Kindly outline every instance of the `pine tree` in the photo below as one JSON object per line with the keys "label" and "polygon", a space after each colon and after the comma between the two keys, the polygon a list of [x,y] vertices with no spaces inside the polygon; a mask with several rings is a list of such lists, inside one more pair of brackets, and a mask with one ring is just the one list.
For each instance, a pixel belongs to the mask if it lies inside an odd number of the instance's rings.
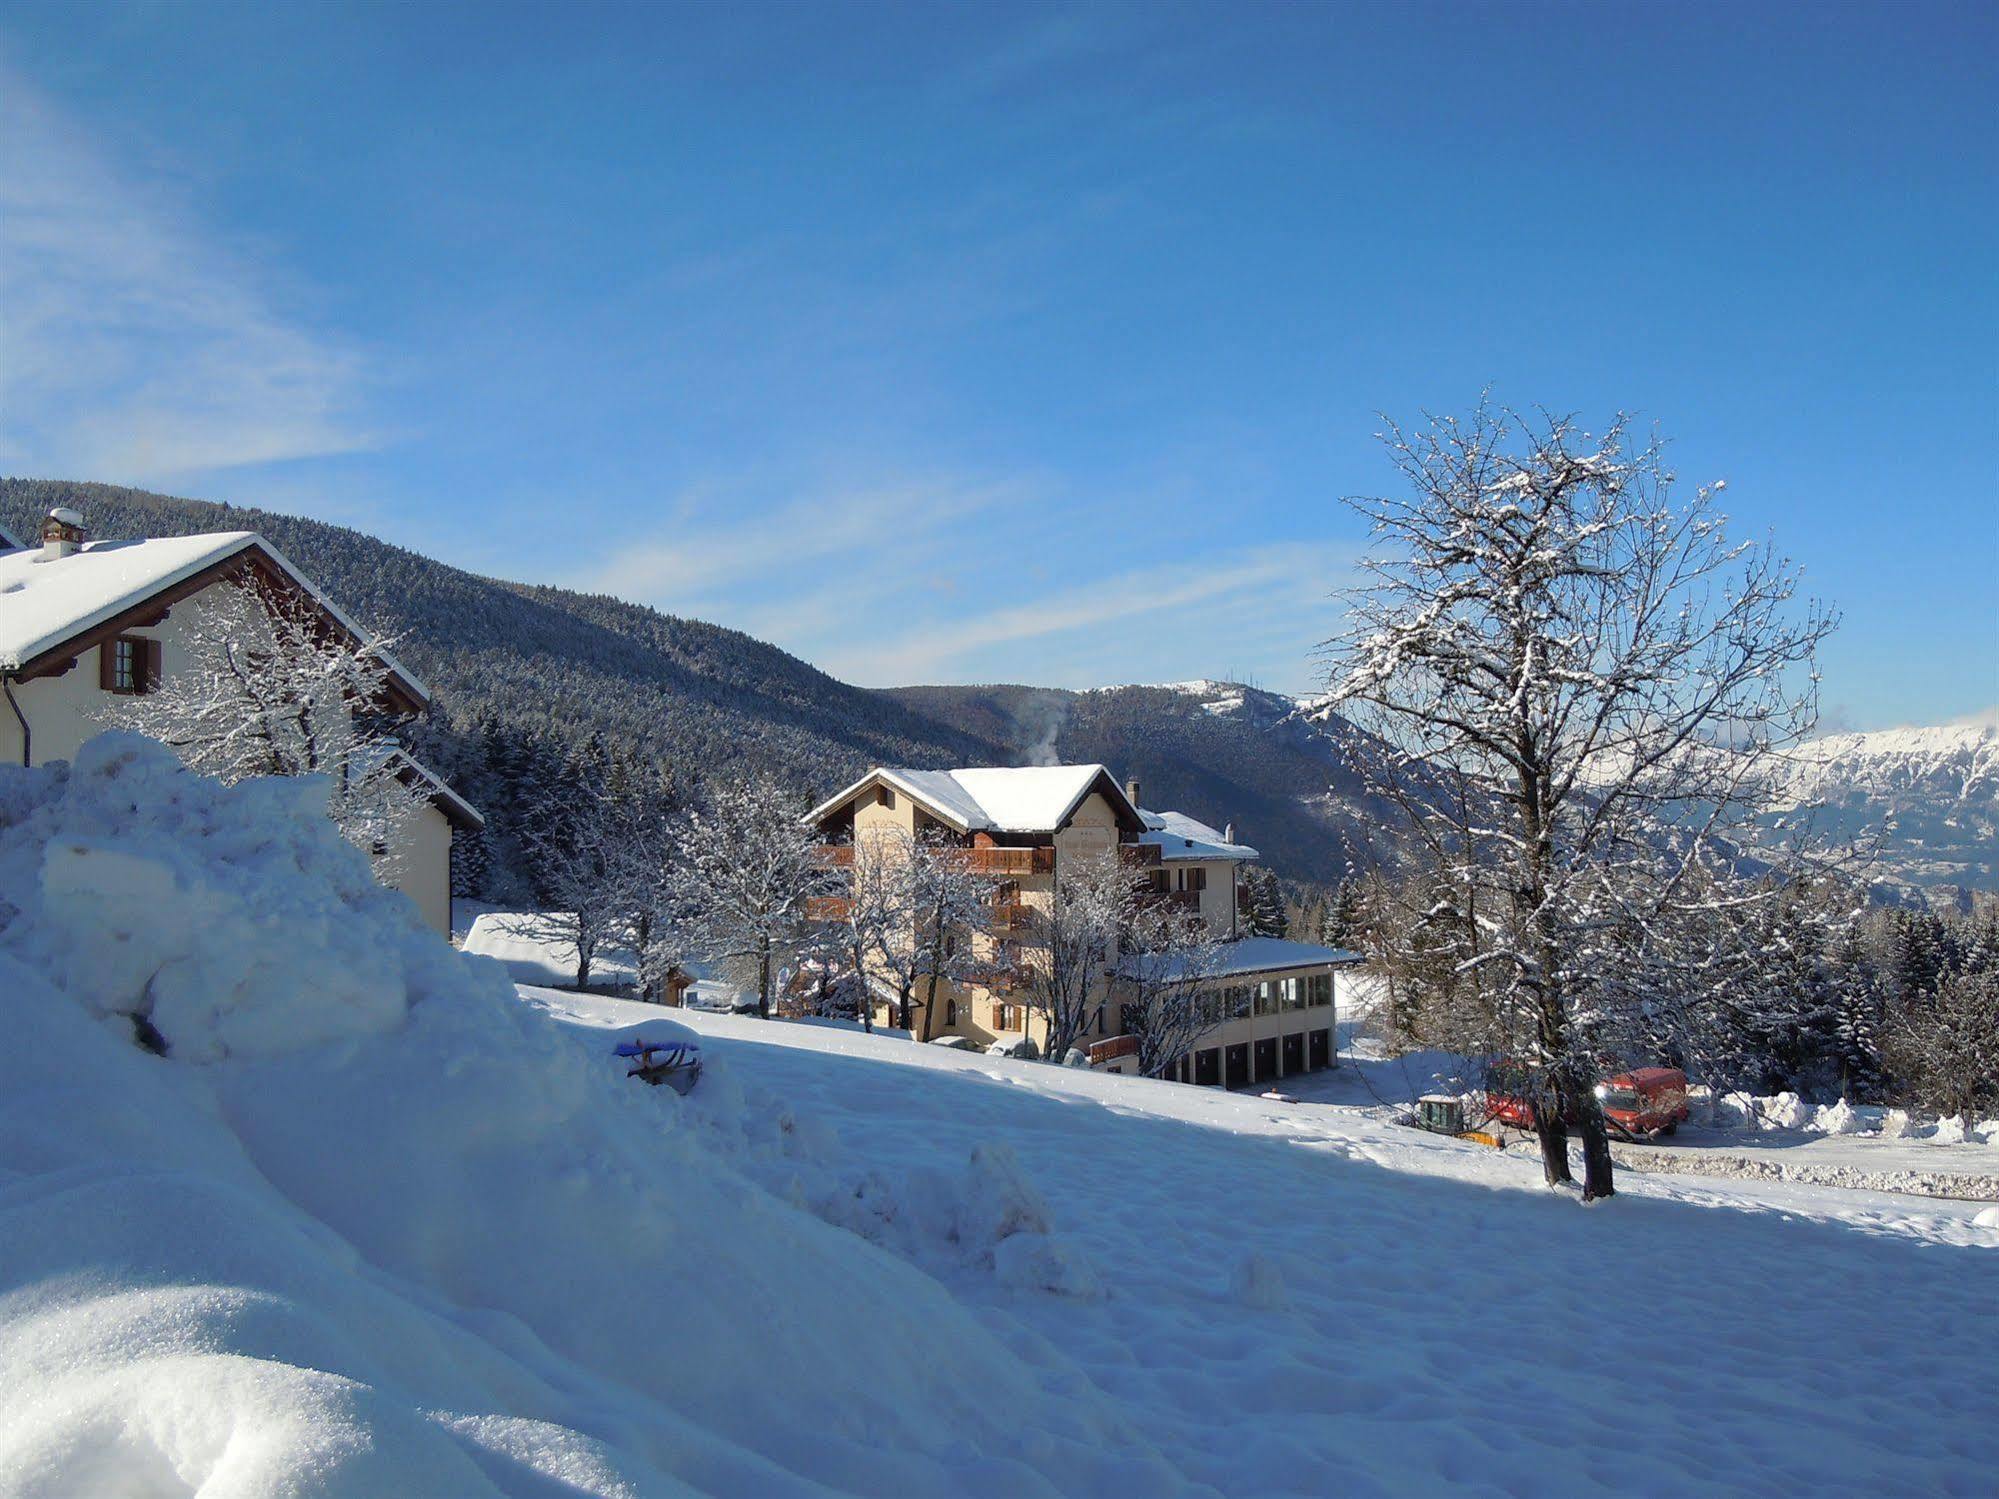
{"label": "pine tree", "polygon": [[1282,938],[1288,935],[1288,917],[1281,885],[1273,872],[1259,865],[1248,865],[1243,872],[1242,883],[1245,900],[1244,908],[1239,914],[1239,920],[1246,935],[1260,937]]}

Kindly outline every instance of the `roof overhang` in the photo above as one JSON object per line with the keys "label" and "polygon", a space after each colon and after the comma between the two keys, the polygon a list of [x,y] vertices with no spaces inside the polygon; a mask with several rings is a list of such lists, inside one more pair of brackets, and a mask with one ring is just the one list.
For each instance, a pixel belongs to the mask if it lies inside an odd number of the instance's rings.
{"label": "roof overhang", "polygon": [[884,785],[894,788],[925,809],[931,816],[962,833],[984,830],[992,825],[987,820],[969,820],[928,794],[891,768],[877,767],[814,808],[801,819],[809,826],[821,825],[863,792]]}
{"label": "roof overhang", "polygon": [[1108,770],[1097,765],[1094,776],[1080,786],[1047,828],[1002,827],[989,816],[971,818],[892,767],[877,767],[804,815],[805,824],[819,826],[859,795],[874,787],[888,786],[901,792],[926,811],[930,816],[961,833],[988,831],[1022,834],[1053,833],[1065,828],[1083,803],[1093,792],[1103,795],[1121,829],[1134,834],[1144,834],[1149,825]]}
{"label": "roof overhang", "polygon": [[439,810],[454,827],[463,831],[473,831],[484,827],[485,820],[482,814],[454,790],[440,777],[407,752],[398,750],[390,767],[398,780],[418,791]]}

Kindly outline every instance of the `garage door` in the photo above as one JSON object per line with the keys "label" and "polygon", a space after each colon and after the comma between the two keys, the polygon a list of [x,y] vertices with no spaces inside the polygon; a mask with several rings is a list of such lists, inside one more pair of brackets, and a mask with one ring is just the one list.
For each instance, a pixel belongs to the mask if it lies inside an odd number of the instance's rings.
{"label": "garage door", "polygon": [[1254,1044],[1254,1081],[1263,1081],[1273,1078],[1277,1073],[1278,1050],[1277,1037],[1257,1039]]}
{"label": "garage door", "polygon": [[1331,1030],[1318,1030],[1310,1033],[1309,1040],[1309,1066],[1314,1069],[1324,1068],[1331,1065]]}
{"label": "garage door", "polygon": [[1249,1046],[1245,1043],[1232,1045],[1226,1048],[1226,1085],[1231,1088],[1245,1086],[1251,1082]]}
{"label": "garage door", "polygon": [[1193,1081],[1200,1086],[1218,1086],[1221,1080],[1221,1048],[1209,1048],[1196,1053],[1193,1058],[1194,1074]]}
{"label": "garage door", "polygon": [[1283,1072],[1288,1076],[1305,1071],[1305,1035],[1301,1032],[1284,1035],[1282,1041]]}

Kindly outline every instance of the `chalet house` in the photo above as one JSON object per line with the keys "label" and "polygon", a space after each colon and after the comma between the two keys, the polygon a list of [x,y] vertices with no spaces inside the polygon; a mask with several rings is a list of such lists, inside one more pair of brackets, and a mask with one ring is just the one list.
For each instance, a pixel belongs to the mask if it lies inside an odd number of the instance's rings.
{"label": "chalet house", "polygon": [[[310,600],[328,628],[358,642],[370,638],[269,543],[251,531],[125,541],[91,541],[77,512],[63,508],[50,512],[40,547],[25,547],[8,537],[0,548],[0,745],[0,762],[33,765],[66,759],[103,726],[99,718],[110,696],[147,693],[184,664],[185,623],[201,609],[207,591],[247,576]],[[426,922],[448,936],[450,925],[450,853],[454,831],[480,827],[481,816],[415,759],[398,754],[396,773],[423,794],[424,806],[410,830],[395,883],[415,901]],[[414,714],[427,708],[430,694],[418,679],[387,654],[389,709]]]}
{"label": "chalet house", "polygon": [[[1360,960],[1357,954],[1284,940],[1240,935],[1238,874],[1258,850],[1185,814],[1143,810],[1136,781],[1121,785],[1101,764],[933,771],[878,767],[807,814],[824,838],[823,860],[835,869],[851,865],[855,841],[881,829],[912,837],[941,837],[965,847],[968,863],[1000,879],[993,936],[981,938],[979,980],[941,987],[932,1036],[959,1035],[979,1044],[1045,1037],[1045,1028],[1024,1004],[1020,974],[1037,960],[1026,939],[1029,908],[1047,906],[1066,862],[1110,856],[1125,862],[1154,899],[1198,915],[1228,940],[1220,969],[1205,978],[1221,1019],[1179,1066],[1176,1079],[1197,1084],[1243,1086],[1331,1065],[1335,1057],[1335,971]],[[1130,1070],[1135,1046],[1120,1022],[1116,974],[1107,971],[1092,1028],[1079,1043],[1104,1070]]]}

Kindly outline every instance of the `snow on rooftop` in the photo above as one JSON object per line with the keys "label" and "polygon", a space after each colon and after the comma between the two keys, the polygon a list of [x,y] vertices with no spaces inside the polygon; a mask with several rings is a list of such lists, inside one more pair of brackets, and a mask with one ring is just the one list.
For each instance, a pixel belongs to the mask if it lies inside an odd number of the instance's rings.
{"label": "snow on rooftop", "polygon": [[[66,556],[48,557],[40,547],[0,552],[0,668],[15,669],[130,607],[222,561],[253,548],[262,553],[359,641],[375,638],[342,611],[269,542],[253,531],[229,531],[184,536],[88,542]],[[385,650],[380,657],[419,699],[430,695],[420,680]]]}
{"label": "snow on rooftop", "polygon": [[1109,777],[1105,768],[1099,764],[1036,767],[963,769],[949,772],[951,779],[984,811],[994,830],[1009,832],[1044,832],[1058,828],[1099,777]]}
{"label": "snow on rooftop", "polygon": [[1224,944],[1219,962],[1209,976],[1219,978],[1302,968],[1357,964],[1363,961],[1363,955],[1357,952],[1271,937],[1246,937]]}
{"label": "snow on rooftop", "polygon": [[101,541],[88,543],[67,556],[49,558],[38,547],[0,554],[0,667],[15,668],[148,596],[256,543],[255,533],[239,531],[135,541]]}
{"label": "snow on rooftop", "polygon": [[1155,812],[1147,810],[1141,813],[1149,829],[1139,837],[1139,843],[1160,846],[1162,860],[1215,859],[1247,860],[1260,857],[1258,850],[1248,845],[1229,840],[1223,832],[1182,813],[1173,811]]}
{"label": "snow on rooftop", "polygon": [[[943,770],[884,768],[874,773],[970,832],[1047,833],[1059,828],[1099,777],[1109,777],[1102,764],[1032,767],[983,767]],[[817,820],[842,804],[872,777],[863,777],[808,814],[808,820]]]}

